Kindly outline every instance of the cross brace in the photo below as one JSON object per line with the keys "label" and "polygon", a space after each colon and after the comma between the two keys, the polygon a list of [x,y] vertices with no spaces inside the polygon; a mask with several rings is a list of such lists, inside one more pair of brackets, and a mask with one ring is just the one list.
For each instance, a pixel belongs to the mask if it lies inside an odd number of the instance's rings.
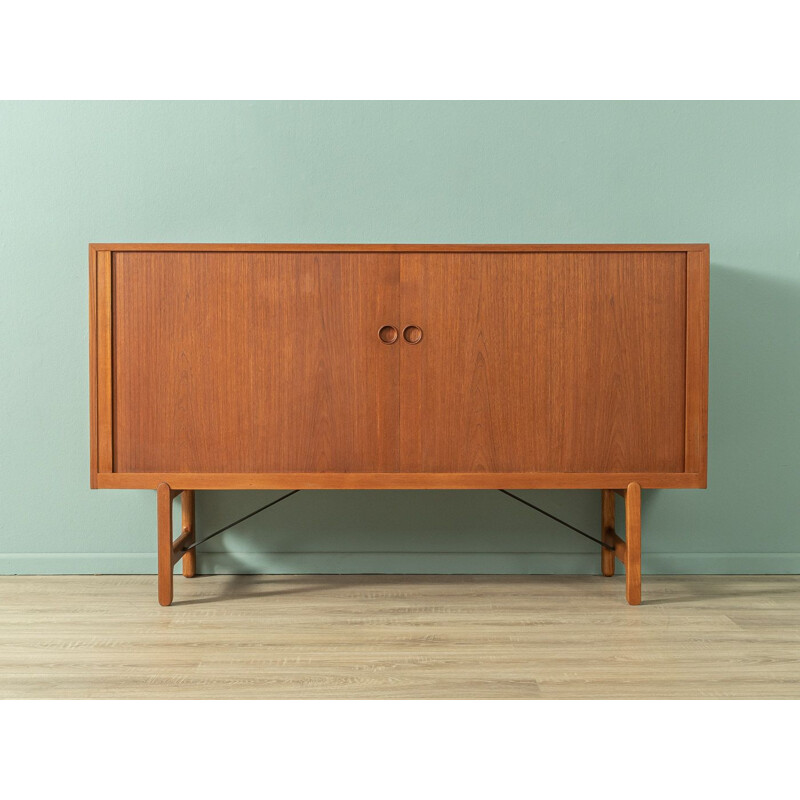
{"label": "cross brace", "polygon": [[300,491],[301,490],[293,490],[270,502],[250,513],[221,528],[205,537],[201,540],[193,543],[183,548],[185,552],[190,551],[202,544],[242,522],[271,507],[275,505]]}
{"label": "cross brace", "polygon": [[524,499],[506,490],[500,489],[499,491],[508,496],[531,508],[588,539],[598,544],[602,547],[612,551],[614,550],[614,546],[598,539],[572,525]]}

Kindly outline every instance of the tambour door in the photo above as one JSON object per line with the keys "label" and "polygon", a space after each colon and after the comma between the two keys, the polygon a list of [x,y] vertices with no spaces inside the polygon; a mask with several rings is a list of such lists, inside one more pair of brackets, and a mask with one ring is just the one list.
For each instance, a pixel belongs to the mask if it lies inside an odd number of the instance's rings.
{"label": "tambour door", "polygon": [[401,347],[401,470],[412,472],[684,472],[686,327],[686,252],[662,252],[409,253],[401,255],[401,314],[404,326],[411,326]]}
{"label": "tambour door", "polygon": [[282,472],[392,472],[399,468],[399,347],[386,345],[378,333],[384,325],[398,325],[399,256],[390,253],[312,252],[126,252],[113,252],[112,279],[113,468],[115,472],[211,473]]}

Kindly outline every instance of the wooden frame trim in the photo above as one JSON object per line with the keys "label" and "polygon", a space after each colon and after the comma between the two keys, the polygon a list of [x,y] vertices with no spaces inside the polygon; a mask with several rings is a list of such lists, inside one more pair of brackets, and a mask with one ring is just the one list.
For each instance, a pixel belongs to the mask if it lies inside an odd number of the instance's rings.
{"label": "wooden frame trim", "polygon": [[96,252],[90,245],[89,258],[89,383],[90,405],[90,485],[92,489],[98,488],[97,478],[98,472],[97,402],[97,275]]}
{"label": "wooden frame trim", "polygon": [[97,473],[113,473],[113,411],[112,384],[113,380],[112,363],[112,270],[111,251],[101,250],[96,253],[96,335],[96,403]]}
{"label": "wooden frame trim", "polygon": [[392,253],[415,252],[686,252],[708,252],[708,244],[492,244],[326,244],[266,243],[262,244],[210,243],[96,243],[90,245],[90,251],[146,252],[150,251],[219,252],[385,252]]}
{"label": "wooden frame trim", "polygon": [[702,489],[707,487],[707,438],[708,382],[709,310],[709,289],[710,267],[709,250],[707,246],[704,251],[687,251],[686,280],[686,365],[685,384],[686,388],[684,468],[686,472],[693,472],[702,475]]}
{"label": "wooden frame trim", "polygon": [[174,490],[273,489],[523,489],[611,489],[634,482],[645,488],[700,488],[704,475],[695,473],[291,473],[102,473],[98,475],[98,488],[156,489],[161,483],[168,483]]}

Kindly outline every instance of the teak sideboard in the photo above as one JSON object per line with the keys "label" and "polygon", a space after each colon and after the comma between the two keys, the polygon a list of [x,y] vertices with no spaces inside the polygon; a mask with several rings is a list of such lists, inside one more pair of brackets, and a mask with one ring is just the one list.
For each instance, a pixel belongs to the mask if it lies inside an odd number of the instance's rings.
{"label": "teak sideboard", "polygon": [[[184,576],[195,575],[194,491],[213,489],[497,489],[601,489],[601,570],[613,576],[616,557],[625,565],[627,602],[638,605],[641,598],[641,489],[706,487],[709,248],[707,244],[505,245],[92,244],[90,252],[91,487],[157,489],[159,603],[172,603],[174,565],[182,559]],[[614,529],[614,491],[625,497],[625,539]],[[182,494],[183,525],[179,537],[172,539],[172,499]]]}

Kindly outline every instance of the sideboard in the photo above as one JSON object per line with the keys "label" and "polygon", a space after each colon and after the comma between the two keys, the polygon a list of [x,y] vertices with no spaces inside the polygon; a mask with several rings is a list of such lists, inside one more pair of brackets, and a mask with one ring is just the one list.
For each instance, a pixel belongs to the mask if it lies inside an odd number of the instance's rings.
{"label": "sideboard", "polygon": [[[301,489],[497,489],[545,513],[512,489],[599,489],[602,493],[600,520],[601,571],[613,576],[616,558],[625,565],[627,602],[641,602],[641,490],[656,488],[706,487],[709,251],[708,244],[528,245],[91,244],[90,249],[90,343],[91,487],[158,490],[158,602],[172,603],[174,566],[181,560],[186,577],[196,572],[195,490],[232,489],[288,490],[278,501]],[[625,538],[616,531],[614,492],[625,497]],[[172,500],[182,495],[182,531],[173,539]]]}

